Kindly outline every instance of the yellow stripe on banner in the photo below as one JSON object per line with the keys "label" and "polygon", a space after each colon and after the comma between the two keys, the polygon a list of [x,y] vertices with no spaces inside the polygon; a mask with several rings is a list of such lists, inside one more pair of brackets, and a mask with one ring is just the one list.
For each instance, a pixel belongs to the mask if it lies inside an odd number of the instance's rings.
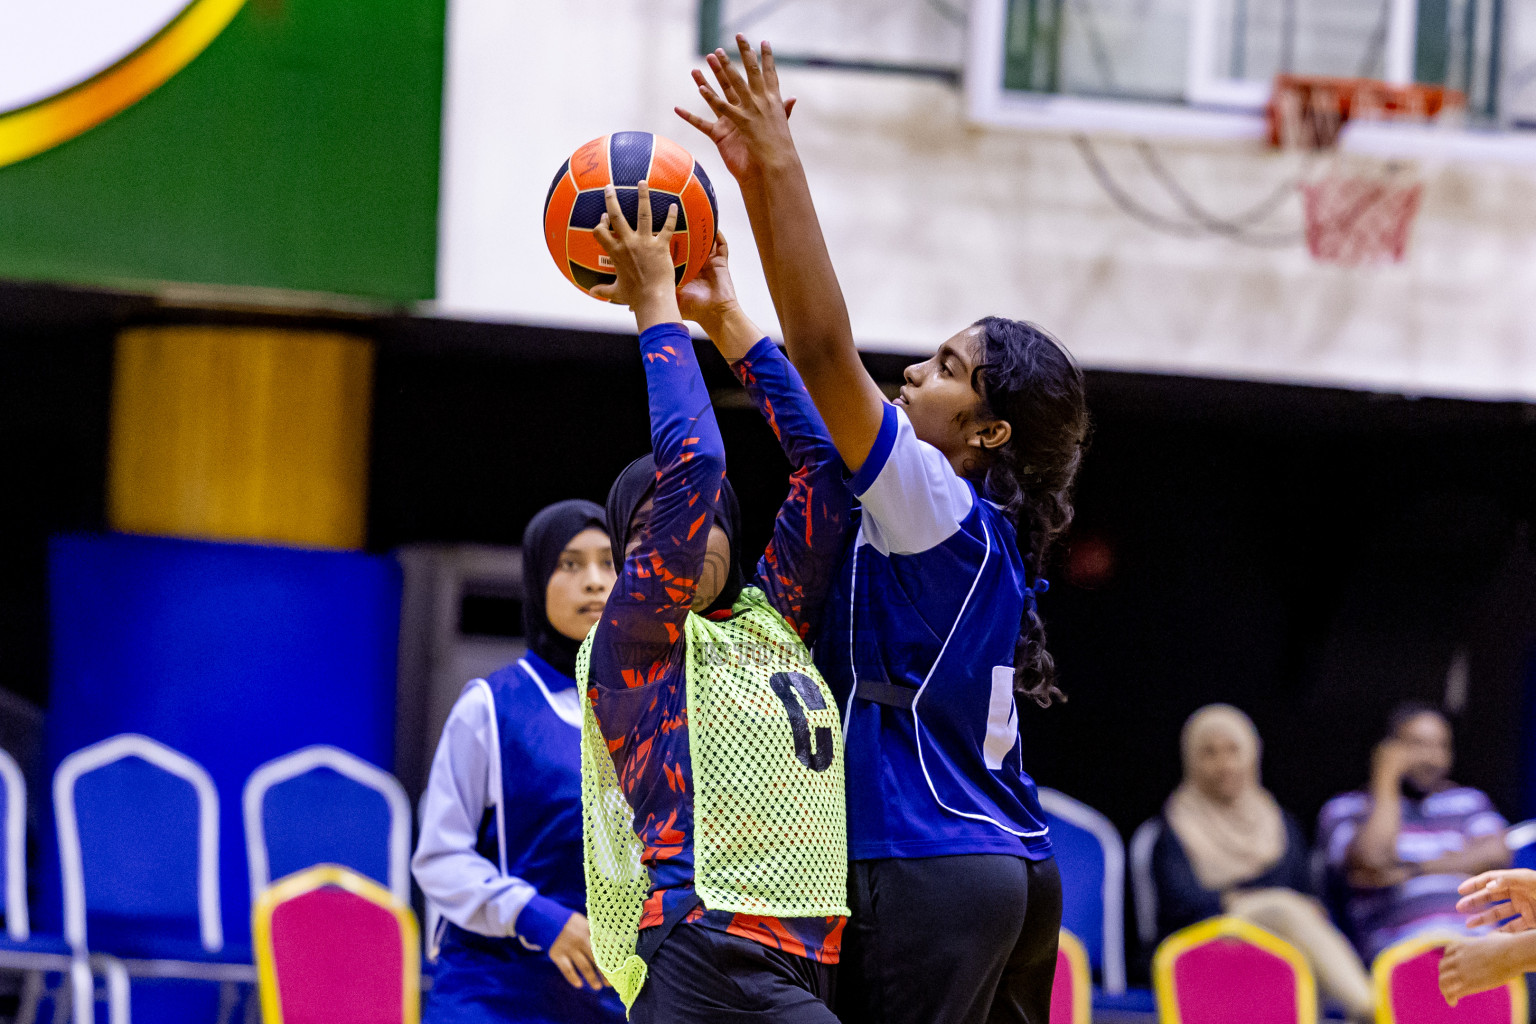
{"label": "yellow stripe on banner", "polygon": [[246,0],[193,0],[181,14],[144,45],[109,68],[52,98],[0,115],[0,167],[34,156],[74,137],[116,115],[157,89],[196,58],[225,29]]}

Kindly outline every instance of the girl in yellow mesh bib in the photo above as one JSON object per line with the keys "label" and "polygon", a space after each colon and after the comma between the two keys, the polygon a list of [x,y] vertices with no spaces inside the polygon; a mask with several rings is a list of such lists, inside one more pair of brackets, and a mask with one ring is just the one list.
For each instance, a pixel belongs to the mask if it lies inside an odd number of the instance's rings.
{"label": "girl in yellow mesh bib", "polygon": [[[678,210],[673,205],[660,232],[653,234],[651,201],[644,181],[635,194],[636,226],[631,230],[612,187],[597,235],[615,265],[616,281],[593,291],[635,311],[650,402],[653,453],[631,464],[613,485],[607,504],[619,576],[602,618],[578,655],[577,682],[585,688],[583,774],[588,904],[596,959],[638,1022],[832,1022],[830,982],[846,917],[846,836],[841,738],[837,711],[803,641],[816,624],[849,521],[850,501],[838,456],[794,369],[736,306],[723,238],[699,279],[676,291],[669,245]],[[793,468],[789,494],[750,582],[742,579],[739,506],[725,474],[724,449],[688,333],[681,323],[683,311],[707,330],[774,431]]]}

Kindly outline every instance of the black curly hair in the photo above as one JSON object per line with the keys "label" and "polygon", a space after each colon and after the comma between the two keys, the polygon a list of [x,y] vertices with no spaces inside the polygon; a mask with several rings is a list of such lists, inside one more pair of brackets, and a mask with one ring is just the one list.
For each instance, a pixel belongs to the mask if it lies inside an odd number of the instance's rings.
{"label": "black curly hair", "polygon": [[[1006,443],[990,450],[984,468],[984,492],[1014,517],[1029,587],[1043,577],[1051,544],[1067,529],[1073,519],[1072,489],[1088,443],[1090,424],[1083,373],[1066,349],[1046,331],[1031,323],[998,317],[986,317],[974,322],[983,331],[980,358],[970,380],[988,416],[1009,422],[1012,434]],[[1026,601],[1015,653],[1015,692],[1045,707],[1066,696],[1057,686],[1054,660],[1046,647],[1045,625],[1031,596]]]}

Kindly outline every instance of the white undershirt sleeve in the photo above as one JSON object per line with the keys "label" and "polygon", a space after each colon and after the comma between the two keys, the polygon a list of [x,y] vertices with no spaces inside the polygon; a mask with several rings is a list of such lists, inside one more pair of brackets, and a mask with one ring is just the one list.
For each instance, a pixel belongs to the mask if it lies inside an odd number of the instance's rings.
{"label": "white undershirt sleeve", "polygon": [[413,875],[426,896],[444,918],[469,931],[492,937],[513,936],[519,914],[537,893],[535,887],[519,878],[503,875],[499,867],[476,852],[479,828],[486,810],[495,807],[500,794],[499,748],[491,696],[487,685],[478,680],[468,685],[451,711],[435,753],[427,786],[420,805],[420,836],[412,863]]}
{"label": "white undershirt sleeve", "polygon": [[938,546],[958,531],[976,501],[974,488],[957,474],[948,460],[937,448],[918,438],[904,410],[888,403],[874,448],[849,483],[863,506],[863,539],[884,554],[916,554]]}

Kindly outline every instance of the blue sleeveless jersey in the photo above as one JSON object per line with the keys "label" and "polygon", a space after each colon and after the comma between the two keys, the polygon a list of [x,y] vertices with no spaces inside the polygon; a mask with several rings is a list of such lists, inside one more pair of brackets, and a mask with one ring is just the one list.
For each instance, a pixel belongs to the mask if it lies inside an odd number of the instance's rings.
{"label": "blue sleeveless jersey", "polygon": [[903,411],[888,405],[877,442],[849,485],[862,502],[858,530],[846,551],[815,648],[816,662],[842,708],[846,742],[850,859],[1002,853],[1042,859],[1050,855],[1048,831],[1032,778],[1025,772],[1013,692],[1013,661],[1028,584],[1012,523],[1000,507],[979,497],[970,483],[959,477],[939,451],[917,438]]}
{"label": "blue sleeveless jersey", "polygon": [[570,721],[580,712],[575,684],[531,651],[517,662],[467,686],[466,692],[489,702],[499,743],[488,769],[499,774],[501,799],[482,816],[475,849],[490,870],[532,886],[537,891],[517,915],[517,936],[486,936],[445,921],[431,989],[425,1000],[423,1024],[619,1024],[626,1016],[615,992],[572,988],[545,953],[572,911],[585,912],[578,729]]}

